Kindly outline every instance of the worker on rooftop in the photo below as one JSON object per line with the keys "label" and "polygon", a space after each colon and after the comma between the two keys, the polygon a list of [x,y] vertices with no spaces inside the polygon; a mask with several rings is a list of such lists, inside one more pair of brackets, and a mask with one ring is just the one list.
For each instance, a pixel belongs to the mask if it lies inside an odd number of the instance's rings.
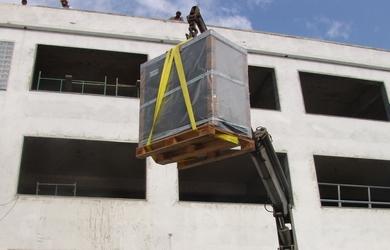
{"label": "worker on rooftop", "polygon": [[168,20],[183,21],[184,21],[182,17],[181,16],[181,12],[179,11],[177,11],[175,16],[172,17]]}
{"label": "worker on rooftop", "polygon": [[70,7],[67,0],[61,0],[62,7],[65,8],[70,8]]}
{"label": "worker on rooftop", "polygon": [[[60,0],[61,4],[63,8],[70,8],[69,4],[67,0]],[[27,5],[27,0],[23,0],[21,1],[22,5]]]}

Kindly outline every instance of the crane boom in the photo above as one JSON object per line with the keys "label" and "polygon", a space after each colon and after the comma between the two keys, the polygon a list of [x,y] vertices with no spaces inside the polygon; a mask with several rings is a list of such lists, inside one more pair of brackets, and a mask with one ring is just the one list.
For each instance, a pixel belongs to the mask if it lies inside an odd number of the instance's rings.
{"label": "crane boom", "polygon": [[279,246],[279,250],[292,250],[297,249],[295,241],[294,230],[291,218],[291,189],[286,176],[282,168],[272,144],[270,135],[264,127],[259,127],[253,133],[253,138],[256,146],[255,151],[251,152],[251,158],[262,181],[265,187],[267,194],[270,199],[273,209],[273,214],[275,218],[278,234]]}
{"label": "crane boom", "polygon": [[[297,248],[294,232],[294,227],[292,221],[291,214],[292,200],[291,189],[285,173],[282,168],[272,144],[271,137],[265,127],[259,127],[251,133],[255,144],[255,151],[250,153],[252,161],[265,187],[267,194],[270,199],[278,233],[279,250],[296,250]],[[199,32],[202,33],[207,30],[207,27],[203,20],[198,6],[193,6],[187,18],[189,26],[189,34],[186,34],[187,39],[196,37]]]}
{"label": "crane boom", "polygon": [[200,15],[200,10],[198,6],[193,6],[190,11],[189,15],[187,17],[187,21],[189,25],[189,34],[186,34],[187,39],[196,37],[199,32],[201,33],[205,32],[207,29],[207,27],[203,19],[201,13]]}

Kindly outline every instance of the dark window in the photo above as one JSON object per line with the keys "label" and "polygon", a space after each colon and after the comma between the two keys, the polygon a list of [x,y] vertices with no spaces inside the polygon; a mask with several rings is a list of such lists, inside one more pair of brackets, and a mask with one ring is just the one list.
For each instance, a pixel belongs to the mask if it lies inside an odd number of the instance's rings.
{"label": "dark window", "polygon": [[[265,189],[253,163],[249,155],[243,155],[228,159],[179,171],[179,199],[183,201],[223,202],[236,203],[268,203],[267,195]],[[287,154],[277,154],[283,168],[288,176]]]}
{"label": "dark window", "polygon": [[270,68],[259,67],[253,66],[249,66],[248,69],[249,82],[250,100],[250,104],[252,108],[256,108],[276,110],[280,110],[278,94],[274,69]]}
{"label": "dark window", "polygon": [[390,161],[380,160],[341,157],[323,156],[315,155],[314,158],[317,177],[319,184],[321,203],[324,206],[355,207],[385,207],[390,208]]}
{"label": "dark window", "polygon": [[383,82],[365,80],[334,76],[300,72],[300,77],[305,107],[307,113],[339,116],[348,117],[377,120],[383,120],[387,121],[389,118],[389,105]]}
{"label": "dark window", "polygon": [[42,45],[38,45],[32,88],[32,90],[80,93],[83,94],[92,94],[116,96],[139,97],[140,64],[147,60],[147,56],[143,54],[138,54],[108,51],[76,48]]}
{"label": "dark window", "polygon": [[144,199],[146,182],[145,175],[145,160],[140,160],[135,158],[135,152],[136,144],[130,143],[109,142],[53,138],[25,137],[24,142],[19,180],[18,193],[23,194],[53,195],[74,196],[101,197],[134,198]]}

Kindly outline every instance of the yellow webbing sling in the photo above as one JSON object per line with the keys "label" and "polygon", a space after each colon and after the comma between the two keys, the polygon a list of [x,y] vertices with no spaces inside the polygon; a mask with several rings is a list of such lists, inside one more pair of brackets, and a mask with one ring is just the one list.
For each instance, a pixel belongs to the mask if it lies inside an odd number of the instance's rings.
{"label": "yellow webbing sling", "polygon": [[233,135],[221,133],[222,134],[217,134],[214,136],[225,141],[231,142],[231,143],[239,145],[239,141],[238,137]]}
{"label": "yellow webbing sling", "polygon": [[[148,139],[146,145],[147,147],[151,147],[150,146],[156,123],[158,119],[161,109],[165,93],[168,86],[170,73],[172,68],[173,62],[175,62],[176,69],[178,76],[186,107],[190,122],[191,128],[195,131],[197,128],[193,110],[186,79],[180,53],[180,47],[189,40],[185,41],[180,43],[173,48],[168,51],[166,55],[160,80],[156,101],[152,125]],[[235,144],[239,144],[239,141],[237,137],[229,134],[221,134],[223,133],[215,135],[218,138]]]}

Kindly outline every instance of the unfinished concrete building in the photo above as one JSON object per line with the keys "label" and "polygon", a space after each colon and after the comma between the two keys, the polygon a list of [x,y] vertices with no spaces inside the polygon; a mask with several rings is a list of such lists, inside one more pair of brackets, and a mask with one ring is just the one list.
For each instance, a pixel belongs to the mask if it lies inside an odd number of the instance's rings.
{"label": "unfinished concrete building", "polygon": [[[277,237],[273,216],[267,210],[267,196],[254,168],[246,155],[196,168],[178,171],[175,164],[160,166],[150,160],[135,159],[135,148],[138,140],[139,84],[139,68],[140,64],[163,53],[183,39],[187,24],[161,20],[70,10],[1,4],[0,9],[0,189],[0,249],[213,249],[277,249]],[[266,33],[211,27],[220,34],[248,50],[249,76],[252,126],[266,126],[273,137],[275,147],[284,169],[288,173],[293,192],[293,216],[299,249],[387,249],[390,243],[390,113],[389,105],[390,87],[390,52],[382,50]]]}

